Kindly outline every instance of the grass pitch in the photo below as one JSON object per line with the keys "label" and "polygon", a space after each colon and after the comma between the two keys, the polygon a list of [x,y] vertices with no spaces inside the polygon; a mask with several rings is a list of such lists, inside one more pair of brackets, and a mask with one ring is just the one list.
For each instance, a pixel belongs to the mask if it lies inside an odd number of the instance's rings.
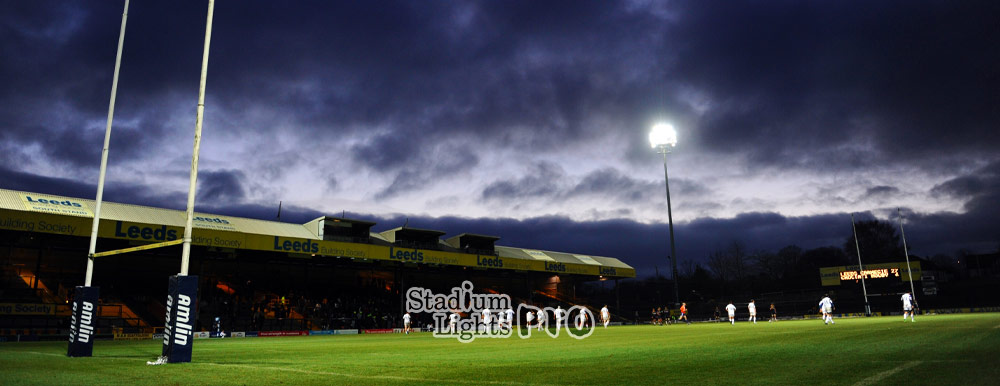
{"label": "grass pitch", "polygon": [[687,384],[850,385],[934,384],[996,385],[1000,376],[1000,314],[923,316],[915,323],[903,322],[900,317],[841,319],[829,327],[818,320],[747,323],[696,323],[691,325],[600,327],[589,337],[580,341],[563,334],[557,339],[535,334],[529,339],[478,339],[465,345],[454,339],[435,339],[429,333],[376,335],[214,339],[195,341],[192,363],[146,366],[146,361],[155,359],[161,350],[160,341],[97,341],[91,358],[66,358],[66,342],[0,343],[0,384],[127,384],[221,384],[252,385],[303,384],[446,385],[450,384],[503,385]]}

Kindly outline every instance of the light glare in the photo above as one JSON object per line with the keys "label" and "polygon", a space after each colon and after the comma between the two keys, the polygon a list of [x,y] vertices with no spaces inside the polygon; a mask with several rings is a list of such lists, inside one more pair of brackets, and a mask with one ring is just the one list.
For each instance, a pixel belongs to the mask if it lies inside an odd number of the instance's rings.
{"label": "light glare", "polygon": [[662,146],[668,146],[672,147],[676,145],[677,141],[677,137],[676,132],[672,125],[665,123],[658,123],[653,126],[649,135],[649,138],[652,148],[656,148]]}

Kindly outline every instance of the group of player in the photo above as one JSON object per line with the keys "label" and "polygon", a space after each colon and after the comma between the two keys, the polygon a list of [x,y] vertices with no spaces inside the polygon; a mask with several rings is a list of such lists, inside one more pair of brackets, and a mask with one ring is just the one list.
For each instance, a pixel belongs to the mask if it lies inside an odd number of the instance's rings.
{"label": "group of player", "polygon": [[[547,326],[547,313],[543,310],[538,310],[534,312],[528,311],[525,316],[526,325],[529,329],[533,327],[540,331]],[[827,293],[818,304],[825,325],[835,324],[833,317],[834,303]],[[903,304],[903,318],[904,322],[909,316],[911,322],[915,322],[915,302],[910,292],[902,294],[901,300]],[[673,324],[669,309],[652,308],[651,315],[653,325]],[[513,328],[514,316],[514,311],[509,308],[497,312],[497,327]],[[567,312],[559,306],[554,311],[555,327],[559,328],[569,323]],[[481,321],[484,328],[493,328],[493,317],[491,309],[483,309]],[[756,324],[757,320],[757,310],[755,302],[752,298],[747,305],[749,316],[747,321]],[[588,313],[580,312],[577,316],[575,322],[577,329],[589,326]],[[731,324],[735,326],[736,318],[736,307],[731,300],[725,308],[728,314],[728,318]],[[457,332],[457,325],[461,316],[456,312],[452,312],[449,318],[449,330],[453,333]],[[610,321],[610,313],[606,305],[600,309],[600,321],[606,329]],[[687,314],[688,310],[686,303],[681,303],[680,314],[676,322],[684,321],[690,324]],[[404,333],[409,334],[412,330],[410,313],[403,314]],[[769,307],[770,315],[769,323],[777,321],[777,314],[775,304],[771,303]],[[719,308],[715,308],[715,320],[719,321]]]}
{"label": "group of player", "polygon": [[[749,316],[747,321],[756,324],[757,322],[757,308],[754,300],[752,298],[747,305]],[[725,308],[727,312],[730,323],[735,324],[736,319],[735,315],[736,311],[736,307],[731,300]],[[769,309],[771,315],[768,321],[769,323],[773,322],[777,322],[777,314],[775,304],[771,302]],[[719,320],[717,308],[715,318]]]}
{"label": "group of player", "polygon": [[661,325],[672,324],[672,318],[668,307],[658,307],[651,310],[651,323],[654,325]]}
{"label": "group of player", "polygon": [[663,307],[653,308],[651,311],[651,323],[654,325],[664,325],[683,322],[691,324],[687,314],[688,314],[688,308],[686,303],[682,303],[679,309],[679,315],[675,320],[669,308],[670,307]]}
{"label": "group of player", "polygon": [[[529,311],[525,314],[526,328],[535,328],[540,331],[547,326],[547,314],[544,310],[540,309],[534,312]],[[510,308],[497,311],[495,328],[514,328],[514,311]],[[558,306],[553,312],[556,329],[569,324],[567,311]],[[493,310],[488,309],[482,309],[480,323],[484,330],[494,328]],[[449,328],[447,332],[456,333],[459,322],[461,317],[457,311],[453,311],[449,316]],[[575,322],[576,328],[581,329],[590,325],[589,314],[581,311],[577,316]],[[606,329],[612,318],[606,304],[600,311],[601,322]],[[413,331],[411,324],[411,314],[407,312],[403,315],[404,333],[408,334]]]}
{"label": "group of player", "polygon": [[[908,316],[909,316],[911,322],[915,322],[915,302],[911,293],[906,291],[901,297],[901,301],[903,304],[903,319],[905,322]],[[825,295],[820,301],[818,305],[822,312],[824,324],[835,324],[832,312],[834,308],[833,302],[829,295]]]}
{"label": "group of player", "polygon": [[[497,328],[509,328],[512,326],[514,317],[514,312],[510,307],[505,310],[498,310],[496,318]],[[494,319],[490,309],[487,308],[482,310],[481,315],[481,321],[484,329],[492,328]],[[452,311],[450,323],[452,325],[456,324],[458,319],[458,314]]]}
{"label": "group of player", "polygon": [[[834,305],[833,301],[828,294],[825,294],[818,304],[818,306],[822,314],[822,318],[825,325],[834,324],[833,316]],[[903,321],[909,316],[911,322],[913,322],[915,316],[913,296],[908,292],[901,297],[903,304]],[[749,316],[748,321],[756,324],[757,314],[755,302],[752,298],[747,305]],[[736,307],[731,301],[725,308],[726,309],[730,323],[735,325],[736,317],[735,319]],[[769,310],[771,314],[770,322],[777,322],[777,315],[775,305],[771,302]],[[716,318],[718,321],[718,309],[716,309]]]}
{"label": "group of player", "polygon": [[[915,302],[911,292],[906,292],[901,296],[901,300],[903,307],[903,319],[905,322],[908,316],[909,316],[911,322],[915,322]],[[823,299],[820,300],[819,305],[823,316],[824,324],[835,324],[832,312],[834,308],[833,301],[828,295],[824,295]]]}
{"label": "group of player", "polygon": [[[527,328],[535,328],[540,331],[547,326],[547,314],[543,309],[539,309],[533,312],[529,310],[525,315],[526,325]],[[555,327],[560,328],[563,326],[568,326],[569,321],[567,312],[560,307],[562,306],[558,306],[553,312],[555,321]],[[585,312],[579,312],[575,319],[575,325],[577,329],[581,329],[590,325],[589,314]],[[601,309],[599,315],[600,321],[606,329],[611,320],[610,312],[605,304]]]}

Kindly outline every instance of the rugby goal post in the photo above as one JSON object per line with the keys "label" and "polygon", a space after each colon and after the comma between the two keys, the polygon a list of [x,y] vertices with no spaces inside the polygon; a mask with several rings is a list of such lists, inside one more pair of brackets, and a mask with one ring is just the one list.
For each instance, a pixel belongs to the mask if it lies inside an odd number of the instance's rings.
{"label": "rugby goal post", "polygon": [[123,45],[127,19],[129,0],[125,0],[120,29],[107,121],[97,188],[95,209],[88,253],[86,273],[84,286],[76,286],[73,298],[71,316],[70,334],[67,351],[67,357],[92,357],[93,343],[90,335],[94,330],[98,312],[97,307],[99,296],[99,287],[93,287],[92,282],[96,244],[107,164],[110,139]]}
{"label": "rugby goal post", "polygon": [[197,318],[198,277],[188,275],[193,223],[195,197],[201,136],[203,123],[205,95],[214,6],[214,0],[208,0],[208,6],[199,91],[187,203],[186,221],[182,244],[181,268],[179,273],[169,278],[166,304],[167,312],[165,320],[164,336],[161,357],[165,357],[166,363],[181,363],[190,362],[192,353],[194,325]]}
{"label": "rugby goal post", "polygon": [[110,256],[127,253],[141,251],[176,245],[183,243],[183,239],[178,239],[169,241],[151,244],[149,244],[133,247],[90,254],[93,258]]}

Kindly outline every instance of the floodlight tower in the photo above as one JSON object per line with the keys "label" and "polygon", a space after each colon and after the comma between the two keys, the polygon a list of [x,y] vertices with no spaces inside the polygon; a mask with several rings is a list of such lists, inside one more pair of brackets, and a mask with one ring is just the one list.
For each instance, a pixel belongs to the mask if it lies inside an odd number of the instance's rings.
{"label": "floodlight tower", "polygon": [[667,163],[667,155],[677,142],[677,135],[673,126],[667,123],[657,123],[652,128],[649,135],[649,140],[651,145],[658,153],[662,154],[663,159],[668,215],[668,221],[670,241],[670,258],[672,266],[672,273],[675,299],[675,305],[680,303],[677,273],[677,260],[674,237],[674,232],[672,220],[672,214]]}

